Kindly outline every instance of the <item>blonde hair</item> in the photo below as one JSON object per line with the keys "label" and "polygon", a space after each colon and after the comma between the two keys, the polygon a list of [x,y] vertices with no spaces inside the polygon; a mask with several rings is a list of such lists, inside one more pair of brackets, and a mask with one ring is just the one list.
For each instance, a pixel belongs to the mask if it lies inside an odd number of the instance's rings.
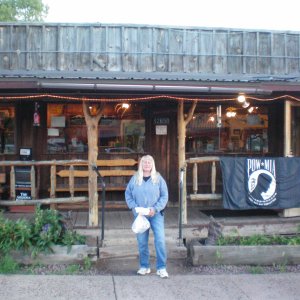
{"label": "blonde hair", "polygon": [[152,163],[152,167],[150,176],[151,176],[152,181],[154,184],[158,183],[159,173],[156,171],[155,162],[152,156],[150,155],[146,155],[141,158],[139,163],[138,170],[135,175],[136,178],[135,182],[137,185],[141,185],[143,181],[143,171],[142,167],[143,161],[150,160]]}

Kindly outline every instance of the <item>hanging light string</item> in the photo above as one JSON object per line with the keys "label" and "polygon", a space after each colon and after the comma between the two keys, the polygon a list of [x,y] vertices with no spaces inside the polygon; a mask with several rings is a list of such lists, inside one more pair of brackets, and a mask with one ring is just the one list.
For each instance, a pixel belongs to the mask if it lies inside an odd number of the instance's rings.
{"label": "hanging light string", "polygon": [[187,97],[179,97],[175,96],[163,95],[150,96],[125,98],[126,97],[118,98],[92,98],[84,96],[78,97],[67,96],[50,94],[40,94],[38,95],[16,96],[0,96],[0,101],[8,100],[12,101],[21,100],[34,100],[47,98],[50,99],[66,100],[71,101],[76,101],[99,102],[127,102],[144,101],[159,100],[163,99],[183,101],[204,101],[208,102],[225,101],[234,101],[236,98],[216,99],[207,99],[195,97],[191,98]]}
{"label": "hanging light string", "polygon": [[300,98],[295,97],[290,95],[281,95],[283,96],[279,96],[271,98],[260,98],[248,96],[246,96],[247,100],[252,100],[264,102],[280,100],[292,100],[300,102]]}
{"label": "hanging light string", "polygon": [[[0,101],[34,100],[51,99],[74,101],[78,101],[83,102],[81,101],[94,102],[126,102],[147,101],[160,100],[165,99],[169,100],[186,101],[212,102],[221,102],[236,101],[236,97],[232,98],[218,98],[210,99],[212,98],[192,97],[182,97],[166,95],[161,95],[140,97],[126,98],[125,97],[119,98],[93,98],[84,96],[78,97],[65,96],[61,95],[49,94],[39,94],[37,95],[15,96],[0,96]],[[281,100],[292,100],[300,102],[300,98],[295,97],[290,95],[283,95],[278,97],[268,98],[259,98],[255,97],[247,96],[247,99],[252,100],[264,102],[276,101]]]}

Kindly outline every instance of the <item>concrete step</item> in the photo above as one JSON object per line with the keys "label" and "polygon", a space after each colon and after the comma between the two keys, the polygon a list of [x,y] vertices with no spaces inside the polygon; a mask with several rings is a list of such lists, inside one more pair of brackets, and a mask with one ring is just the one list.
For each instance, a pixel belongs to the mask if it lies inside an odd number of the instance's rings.
{"label": "concrete step", "polygon": [[[102,241],[98,231],[94,232],[83,230],[78,231],[78,233],[87,235],[87,243],[89,246],[93,246],[100,245],[99,249],[100,259],[103,258],[107,259],[112,258],[138,258],[138,248],[137,244],[136,235],[129,229],[115,229],[111,230],[105,230],[104,240]],[[168,258],[179,259],[183,259],[187,258],[187,248],[179,241],[178,237],[177,230],[171,229],[166,229],[166,245]],[[150,255],[155,257],[154,239],[153,234],[150,230],[149,243],[149,247]]]}
{"label": "concrete step", "polygon": [[[106,258],[104,259],[113,258],[138,258],[138,247],[136,241],[129,241],[128,243],[116,244],[112,245],[108,244],[104,241],[104,244],[99,248],[100,258]],[[180,244],[176,241],[170,241],[166,240],[167,256],[172,259],[187,259],[187,249],[184,245]],[[155,256],[155,249],[153,240],[149,239],[149,246],[150,256],[153,257]]]}

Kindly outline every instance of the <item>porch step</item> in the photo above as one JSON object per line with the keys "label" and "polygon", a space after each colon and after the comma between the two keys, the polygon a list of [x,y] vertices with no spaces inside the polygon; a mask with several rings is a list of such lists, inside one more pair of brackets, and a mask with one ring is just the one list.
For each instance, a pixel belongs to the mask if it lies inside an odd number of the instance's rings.
{"label": "porch step", "polygon": [[[138,250],[136,238],[135,234],[129,229],[114,229],[112,230],[106,230],[105,233],[104,240],[100,241],[101,238],[99,234],[99,229],[97,232],[94,230],[76,230],[81,234],[88,236],[88,242],[91,246],[96,245],[97,241],[97,236],[100,244],[99,253],[100,259],[125,258],[131,258],[136,259],[138,256]],[[179,243],[177,230],[166,229],[166,242],[167,254],[168,258],[173,259],[187,259],[187,248],[181,243]],[[151,257],[155,256],[154,238],[152,232],[150,232],[149,243],[149,249]]]}

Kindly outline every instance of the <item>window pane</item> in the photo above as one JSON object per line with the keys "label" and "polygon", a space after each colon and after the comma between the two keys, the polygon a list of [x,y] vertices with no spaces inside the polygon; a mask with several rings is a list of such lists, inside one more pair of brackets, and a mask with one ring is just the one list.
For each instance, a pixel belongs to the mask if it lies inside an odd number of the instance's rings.
{"label": "window pane", "polygon": [[11,154],[15,153],[15,108],[11,106],[4,106],[6,107],[1,106],[0,109],[0,152],[3,153]]}
{"label": "window pane", "polygon": [[[98,129],[98,144],[100,152],[113,153],[125,153],[144,152],[145,121],[142,117],[142,105],[129,106],[124,109],[119,103],[109,103],[104,106],[103,116],[101,117]],[[87,130],[85,120],[83,113],[82,104],[48,104],[47,116],[48,138],[48,153],[58,153],[62,152],[79,153],[87,153],[88,149]],[[96,105],[91,105],[90,109],[92,114],[96,109]]]}
{"label": "window pane", "polygon": [[225,153],[268,153],[268,114],[266,108],[262,107],[255,107],[249,110],[238,107],[222,107],[222,110],[220,122],[221,126],[218,126],[217,107],[212,107],[195,114],[193,118],[187,127],[186,152],[195,153],[214,153],[218,152]]}

